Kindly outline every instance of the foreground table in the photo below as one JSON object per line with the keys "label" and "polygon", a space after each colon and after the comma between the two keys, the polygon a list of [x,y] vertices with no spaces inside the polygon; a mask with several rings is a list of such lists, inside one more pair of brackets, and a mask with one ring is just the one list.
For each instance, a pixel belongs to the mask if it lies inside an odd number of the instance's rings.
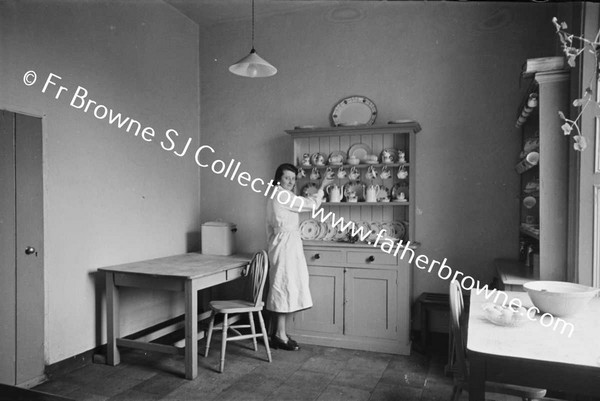
{"label": "foreground table", "polygon": [[[532,315],[537,321],[527,320],[521,327],[503,327],[494,325],[486,320],[481,305],[494,299],[486,300],[483,294],[477,295],[475,291],[471,291],[471,303],[469,316],[467,350],[470,363],[469,396],[470,401],[484,401],[485,380],[562,391],[568,394],[575,394],[595,396],[600,395],[600,298],[594,298],[581,312],[574,316],[551,320],[549,316],[540,321],[542,314]],[[506,291],[509,301],[518,297],[526,309],[533,305],[527,293]],[[574,326],[571,337],[569,326],[563,332],[564,322],[570,323]]]}
{"label": "foreground table", "polygon": [[[106,281],[107,325],[107,363],[114,366],[120,363],[119,346],[170,353],[184,353],[185,359],[185,377],[192,380],[197,376],[198,332],[198,310],[197,291],[242,277],[243,270],[249,263],[252,256],[244,255],[220,256],[206,255],[195,253],[189,253],[167,257],[101,268],[98,270],[105,273]],[[119,314],[118,287],[132,287],[183,292],[185,300],[185,347],[181,348],[167,345],[149,343],[130,339],[119,338]]]}

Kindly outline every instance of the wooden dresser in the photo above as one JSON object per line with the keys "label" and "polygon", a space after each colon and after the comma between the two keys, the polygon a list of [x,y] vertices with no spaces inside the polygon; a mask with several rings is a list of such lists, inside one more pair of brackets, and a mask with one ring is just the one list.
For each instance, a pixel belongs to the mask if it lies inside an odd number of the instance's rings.
{"label": "wooden dresser", "polygon": [[[322,240],[304,240],[304,250],[309,270],[311,291],[314,307],[296,314],[289,328],[290,333],[302,343],[402,354],[410,354],[410,341],[411,265],[407,263],[408,255],[402,260],[402,250],[395,256],[366,241],[360,241],[353,243]],[[368,179],[364,177],[370,165],[380,172],[384,166],[380,161],[375,164],[360,164],[356,166],[361,173],[361,180],[370,185],[385,186],[389,189],[402,185],[406,190],[406,202],[325,202],[322,206],[326,214],[331,211],[338,218],[343,217],[345,221],[382,223],[387,222],[401,222],[405,228],[404,242],[411,241],[414,245],[415,185],[415,134],[420,131],[419,123],[408,121],[404,123],[374,126],[336,127],[289,130],[294,142],[294,163],[300,167],[304,155],[319,152],[327,156],[334,152],[346,152],[356,144],[364,144],[378,157],[383,150],[389,148],[400,150],[405,154],[405,162],[384,165],[393,172],[389,179]],[[307,176],[298,180],[297,185],[299,191],[311,181],[309,177],[313,167],[303,167]],[[408,177],[404,179],[397,178],[398,169],[408,170]],[[326,166],[317,167],[322,172],[328,167],[336,171],[341,166]],[[338,186],[348,183],[349,179],[336,179]],[[311,219],[309,213],[302,216],[301,220]],[[348,170],[352,167],[344,164],[344,169]]]}

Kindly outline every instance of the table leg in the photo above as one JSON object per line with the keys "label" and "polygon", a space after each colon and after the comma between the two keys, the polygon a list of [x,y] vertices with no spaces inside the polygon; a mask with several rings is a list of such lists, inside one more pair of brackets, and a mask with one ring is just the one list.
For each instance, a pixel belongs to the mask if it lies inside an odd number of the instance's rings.
{"label": "table leg", "polygon": [[114,366],[120,363],[120,354],[116,344],[116,340],[119,336],[119,307],[118,290],[114,283],[114,273],[106,272],[105,274],[106,288],[106,303],[107,311],[106,309],[107,321],[107,364]]}
{"label": "table leg", "polygon": [[469,354],[470,367],[469,372],[469,401],[480,401],[485,399],[485,381],[486,379],[485,362],[484,358],[474,353]]}
{"label": "table leg", "polygon": [[197,377],[198,332],[197,333],[198,311],[197,291],[192,280],[187,280],[185,283],[185,375],[187,379],[193,379]]}

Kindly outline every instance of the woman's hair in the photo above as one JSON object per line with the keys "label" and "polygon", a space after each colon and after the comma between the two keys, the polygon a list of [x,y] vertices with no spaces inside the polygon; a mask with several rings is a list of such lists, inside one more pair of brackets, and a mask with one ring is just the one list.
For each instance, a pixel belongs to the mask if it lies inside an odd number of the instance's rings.
{"label": "woman's hair", "polygon": [[287,163],[285,163],[280,165],[277,169],[275,173],[274,180],[275,185],[279,184],[280,181],[283,175],[284,171],[288,171],[292,172],[296,175],[298,174],[298,170],[294,165]]}

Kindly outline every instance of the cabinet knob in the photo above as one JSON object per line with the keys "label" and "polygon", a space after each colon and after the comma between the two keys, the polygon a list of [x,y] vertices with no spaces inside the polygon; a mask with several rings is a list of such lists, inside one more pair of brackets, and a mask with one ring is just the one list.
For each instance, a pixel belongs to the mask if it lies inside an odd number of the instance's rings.
{"label": "cabinet knob", "polygon": [[320,253],[319,255],[318,253],[314,255],[314,259],[320,259]]}
{"label": "cabinet knob", "polygon": [[371,262],[375,261],[375,259],[373,255],[372,255],[367,258],[367,262]]}

